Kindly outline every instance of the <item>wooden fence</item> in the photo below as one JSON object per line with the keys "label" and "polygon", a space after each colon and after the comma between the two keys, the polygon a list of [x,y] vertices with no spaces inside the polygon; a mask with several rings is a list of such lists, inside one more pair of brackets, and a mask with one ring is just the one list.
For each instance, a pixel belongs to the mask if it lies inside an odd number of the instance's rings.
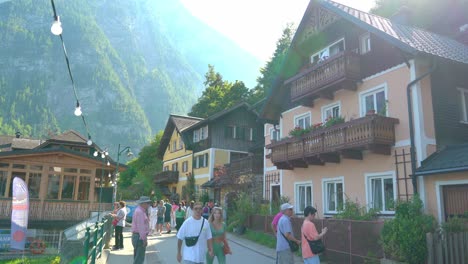
{"label": "wooden fence", "polygon": [[427,264],[457,264],[468,263],[468,232],[455,233],[438,232],[434,233],[426,233],[426,239],[428,254],[428,259]]}

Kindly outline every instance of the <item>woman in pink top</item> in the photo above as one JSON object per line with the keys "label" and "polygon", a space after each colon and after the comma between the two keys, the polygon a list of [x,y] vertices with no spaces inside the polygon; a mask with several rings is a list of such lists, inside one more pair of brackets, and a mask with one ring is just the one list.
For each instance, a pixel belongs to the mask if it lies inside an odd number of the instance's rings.
{"label": "woman in pink top", "polygon": [[320,260],[318,255],[313,254],[306,238],[309,240],[316,240],[320,239],[325,235],[327,231],[327,227],[323,228],[321,233],[319,235],[316,229],[315,225],[312,221],[315,217],[317,210],[311,206],[307,206],[304,210],[304,216],[305,218],[302,227],[302,255],[304,259],[304,264],[320,264]]}

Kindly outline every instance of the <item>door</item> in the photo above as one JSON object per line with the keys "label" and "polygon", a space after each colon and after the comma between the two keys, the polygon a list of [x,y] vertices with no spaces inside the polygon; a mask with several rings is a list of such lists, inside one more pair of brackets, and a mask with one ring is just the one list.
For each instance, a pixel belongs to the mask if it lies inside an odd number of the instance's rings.
{"label": "door", "polygon": [[449,185],[443,186],[443,190],[444,216],[446,221],[449,217],[458,216],[462,216],[468,212],[468,184],[462,184],[460,185]]}

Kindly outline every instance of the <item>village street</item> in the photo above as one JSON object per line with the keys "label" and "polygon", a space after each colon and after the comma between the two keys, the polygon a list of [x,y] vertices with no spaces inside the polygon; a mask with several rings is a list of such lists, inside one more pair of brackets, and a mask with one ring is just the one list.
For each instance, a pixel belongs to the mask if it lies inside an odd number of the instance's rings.
{"label": "village street", "polygon": [[[260,245],[238,236],[228,234],[228,238],[233,254],[227,256],[227,263],[240,263],[271,264],[275,264],[275,250]],[[176,263],[177,239],[175,233],[165,234],[161,236],[155,236],[149,237],[148,241],[149,245],[146,252],[145,264],[171,264]],[[133,248],[131,244],[130,237],[131,233],[127,230],[124,234],[124,250],[114,251],[105,250],[103,257],[97,262],[102,264],[106,263],[119,264],[124,264],[132,263],[133,255]],[[303,263],[301,258],[295,257],[295,263]]]}

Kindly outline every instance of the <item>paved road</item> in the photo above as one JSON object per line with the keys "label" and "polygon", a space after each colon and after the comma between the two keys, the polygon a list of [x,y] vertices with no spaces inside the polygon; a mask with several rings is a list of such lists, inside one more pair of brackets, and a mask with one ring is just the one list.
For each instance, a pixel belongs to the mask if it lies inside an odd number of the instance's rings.
{"label": "paved road", "polygon": [[[237,263],[249,264],[253,263],[258,264],[274,264],[276,255],[275,250],[260,245],[241,237],[230,234],[228,234],[228,238],[233,254],[227,256],[227,263],[239,264]],[[169,234],[164,234],[161,236],[155,236],[149,237],[146,258],[146,264],[176,264],[177,239],[174,233]],[[125,249],[118,251],[106,251],[103,258],[98,261],[98,263],[123,264],[132,263],[133,257],[133,250],[130,239],[130,233],[127,229],[124,233],[124,243]],[[294,263],[304,263],[300,258],[296,258]]]}

